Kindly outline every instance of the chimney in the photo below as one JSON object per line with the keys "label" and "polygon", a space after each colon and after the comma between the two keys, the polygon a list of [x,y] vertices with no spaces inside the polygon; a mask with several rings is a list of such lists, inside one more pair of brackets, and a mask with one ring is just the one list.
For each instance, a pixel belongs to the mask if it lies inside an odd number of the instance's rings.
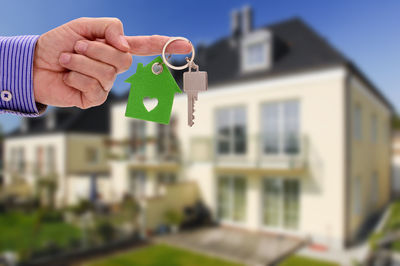
{"label": "chimney", "polygon": [[231,29],[232,35],[233,37],[237,37],[241,35],[241,15],[240,11],[235,9],[231,13]]}
{"label": "chimney", "polygon": [[242,11],[242,29],[241,31],[243,35],[245,35],[251,32],[253,28],[253,11],[251,7],[249,6],[245,6]]}

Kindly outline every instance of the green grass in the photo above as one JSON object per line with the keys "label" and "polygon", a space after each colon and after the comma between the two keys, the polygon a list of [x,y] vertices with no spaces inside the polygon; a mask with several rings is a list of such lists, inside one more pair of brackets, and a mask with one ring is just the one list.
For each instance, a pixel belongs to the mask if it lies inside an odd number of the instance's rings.
{"label": "green grass", "polygon": [[74,226],[61,222],[43,223],[39,223],[39,214],[36,212],[29,214],[18,212],[10,212],[5,214],[0,214],[0,251],[9,250],[17,251],[28,250],[35,250],[43,247],[50,242],[54,243],[60,246],[66,246],[71,239],[80,237],[80,230]]}
{"label": "green grass", "polygon": [[161,265],[170,266],[205,266],[203,265],[212,266],[239,266],[240,264],[229,262],[216,258],[203,255],[182,249],[160,244],[150,246],[138,249],[132,252],[123,253],[84,264],[86,266],[131,266],[135,265],[146,266],[157,266]]}
{"label": "green grass", "polygon": [[280,266],[339,266],[339,264],[334,263],[325,261],[308,258],[300,256],[291,256],[280,264]]}

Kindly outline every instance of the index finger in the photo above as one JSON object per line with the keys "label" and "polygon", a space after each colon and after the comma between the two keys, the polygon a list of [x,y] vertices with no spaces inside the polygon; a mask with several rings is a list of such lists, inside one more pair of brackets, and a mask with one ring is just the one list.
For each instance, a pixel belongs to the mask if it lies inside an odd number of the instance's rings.
{"label": "index finger", "polygon": [[[125,36],[126,40],[127,40],[130,48],[129,52],[132,54],[145,56],[161,54],[165,43],[172,37],[156,35],[151,36]],[[182,54],[186,54],[191,52],[192,48],[191,44],[182,40],[178,40],[171,43],[167,48],[167,53]]]}

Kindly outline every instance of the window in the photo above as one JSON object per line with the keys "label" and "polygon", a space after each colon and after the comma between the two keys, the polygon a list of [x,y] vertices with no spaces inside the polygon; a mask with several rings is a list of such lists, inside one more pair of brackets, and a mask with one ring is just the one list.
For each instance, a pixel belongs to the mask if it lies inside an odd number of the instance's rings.
{"label": "window", "polygon": [[290,101],[278,102],[264,104],[262,108],[261,120],[262,130],[262,148],[264,154],[298,154],[300,149],[299,132],[299,102],[295,99]]}
{"label": "window", "polygon": [[246,215],[246,181],[244,177],[233,176],[222,176],[218,178],[218,217],[223,220],[227,221],[236,222],[244,222]]}
{"label": "window", "polygon": [[266,56],[266,50],[265,45],[262,41],[258,43],[254,43],[250,44],[246,47],[246,64],[249,66],[257,66],[265,64]]}
{"label": "window", "polygon": [[43,174],[44,160],[44,151],[43,147],[39,146],[40,147],[36,147],[36,164],[35,168],[36,174],[40,176],[41,175]]}
{"label": "window", "polygon": [[169,185],[174,184],[177,182],[177,178],[175,173],[169,172],[161,172],[163,173],[158,173],[157,178],[157,193],[159,194],[163,194],[163,190],[165,187],[165,185]]}
{"label": "window", "polygon": [[12,171],[14,171],[21,174],[25,172],[26,168],[25,155],[25,151],[23,147],[15,147],[11,149],[11,163],[10,163]]}
{"label": "window", "polygon": [[[47,173],[50,174],[54,174],[56,170],[55,158],[56,156],[55,152],[55,148],[52,146],[48,146],[47,149],[47,156],[46,160],[47,166]],[[96,149],[96,154],[95,163],[99,162],[98,161],[98,152]]]}
{"label": "window", "polygon": [[246,111],[244,107],[237,107],[235,108],[229,108],[218,110],[216,115],[217,140],[217,153],[221,155],[240,154],[245,154],[247,149],[246,138]]}
{"label": "window", "polygon": [[273,62],[273,37],[270,31],[265,29],[261,30],[254,31],[248,34],[241,39],[240,50],[241,71],[244,73],[248,72],[264,70],[268,70],[272,66]]}
{"label": "window", "polygon": [[375,143],[377,142],[378,134],[377,117],[376,115],[372,115],[371,118],[371,140],[374,144]]}
{"label": "window", "polygon": [[130,139],[129,152],[131,155],[136,154],[143,154],[145,153],[146,141],[146,126],[145,121],[139,120],[135,120],[130,123],[129,133]]}
{"label": "window", "polygon": [[362,110],[360,105],[356,105],[354,109],[353,125],[354,137],[355,139],[360,140],[362,139]]}
{"label": "window", "polygon": [[379,189],[380,191],[379,182],[379,176],[377,172],[375,171],[371,174],[370,189],[370,204],[371,210],[374,210],[376,208],[379,201]]}
{"label": "window", "polygon": [[299,207],[300,183],[297,179],[281,178],[265,178],[263,184],[263,198],[263,224],[270,227],[281,227],[289,229],[297,229],[299,222]]}
{"label": "window", "polygon": [[90,147],[89,146],[86,150],[86,161],[90,164],[95,164],[99,162],[99,152],[98,148]]}
{"label": "window", "polygon": [[159,185],[172,184],[176,183],[177,178],[175,173],[174,173],[162,172],[164,173],[159,173],[157,177],[157,182]]}
{"label": "window", "polygon": [[157,152],[159,155],[170,156],[174,157],[178,151],[178,144],[176,132],[175,127],[176,129],[176,121],[175,117],[172,117],[169,125],[157,124]]}
{"label": "window", "polygon": [[352,190],[353,198],[353,214],[359,216],[357,215],[361,215],[362,209],[362,204],[361,193],[362,189],[361,184],[361,179],[360,177],[356,177],[353,181],[353,186]]}
{"label": "window", "polygon": [[133,197],[137,198],[142,197],[146,195],[146,176],[145,172],[141,171],[131,171],[129,186],[129,192]]}

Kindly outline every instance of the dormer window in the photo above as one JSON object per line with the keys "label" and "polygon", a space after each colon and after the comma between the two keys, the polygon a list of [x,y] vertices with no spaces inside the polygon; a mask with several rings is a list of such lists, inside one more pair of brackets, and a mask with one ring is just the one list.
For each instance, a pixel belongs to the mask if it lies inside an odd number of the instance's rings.
{"label": "dormer window", "polygon": [[271,33],[267,30],[263,30],[255,31],[244,36],[241,43],[241,68],[243,73],[266,70],[270,69],[272,65],[272,40]]}

